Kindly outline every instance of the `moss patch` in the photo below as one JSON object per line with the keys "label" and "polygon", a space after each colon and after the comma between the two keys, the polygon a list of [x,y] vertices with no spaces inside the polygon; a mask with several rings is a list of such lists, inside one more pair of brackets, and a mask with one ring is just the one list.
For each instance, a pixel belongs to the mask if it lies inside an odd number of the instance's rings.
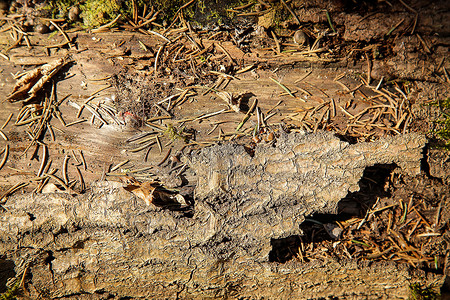
{"label": "moss patch", "polygon": [[[46,9],[52,17],[57,18],[66,17],[69,10],[72,6],[79,5],[82,11],[81,16],[84,26],[88,28],[94,28],[109,22],[119,14],[131,19],[133,10],[132,0],[88,0],[84,1],[68,0],[49,0]],[[197,0],[183,9],[184,17],[191,22],[196,25],[204,26],[214,24],[231,23],[235,15],[226,11],[231,8],[251,2],[251,0],[233,0],[229,1],[223,0]],[[171,1],[161,0],[156,0],[151,3],[156,11],[160,11],[159,17],[158,21],[165,21],[169,24],[182,6],[188,3],[186,0],[175,0]],[[138,12],[142,12],[144,5],[149,5],[148,1],[142,0],[137,0]]]}
{"label": "moss patch", "polygon": [[434,291],[431,287],[422,287],[419,283],[415,283],[410,286],[410,291],[411,293],[409,299],[412,300],[431,300],[440,299],[440,295]]}
{"label": "moss patch", "polygon": [[447,98],[443,100],[439,100],[432,104],[438,106],[440,111],[440,117],[436,122],[438,126],[438,127],[434,132],[436,136],[444,142],[444,146],[445,148],[450,150],[450,98]]}
{"label": "moss patch", "polygon": [[96,27],[106,23],[110,21],[117,16],[120,12],[121,7],[118,0],[93,0],[91,1],[86,1],[86,3],[80,6],[82,11],[81,15],[83,22],[86,27]]}

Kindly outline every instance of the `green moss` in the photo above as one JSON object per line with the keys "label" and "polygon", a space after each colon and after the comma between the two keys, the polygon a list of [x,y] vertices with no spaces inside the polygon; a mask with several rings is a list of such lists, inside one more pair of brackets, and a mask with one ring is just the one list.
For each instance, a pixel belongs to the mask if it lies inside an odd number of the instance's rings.
{"label": "green moss", "polygon": [[[65,18],[70,8],[75,5],[79,6],[81,10],[81,16],[84,26],[88,28],[95,28],[111,21],[119,14],[130,19],[132,18],[133,10],[132,0],[83,0],[79,1],[73,0],[48,0],[48,4],[45,8],[47,14],[54,18]],[[214,24],[218,24],[229,23],[235,16],[233,13],[227,12],[227,9],[253,2],[255,0],[197,0],[183,9],[183,15],[191,24],[203,26]],[[171,1],[163,0],[155,0],[151,1],[145,0],[137,0],[137,4],[140,15],[145,4],[148,12],[152,4],[154,9],[160,12],[157,21],[161,23],[164,21],[169,25],[180,8],[188,2],[185,0],[175,0]]]}
{"label": "green moss", "polygon": [[185,127],[183,127],[180,129],[178,129],[171,124],[170,123],[167,127],[166,131],[163,133],[173,140],[178,139],[184,140],[183,141],[187,144],[192,137],[192,134],[189,133],[185,131]]}
{"label": "green moss", "polygon": [[450,151],[450,98],[447,98],[443,100],[438,100],[432,104],[438,107],[439,107],[440,113],[439,119],[435,121],[438,125],[436,130],[434,132],[435,135],[446,144],[443,146]]}
{"label": "green moss", "polygon": [[419,283],[415,283],[410,285],[410,295],[409,299],[412,300],[430,300],[439,299],[440,295],[433,290],[432,287],[422,287]]}
{"label": "green moss", "polygon": [[49,0],[46,5],[43,9],[49,12],[50,16],[53,18],[64,18],[66,17],[69,10],[72,6],[79,4],[80,1],[72,0]]}
{"label": "green moss", "polygon": [[7,291],[0,295],[0,300],[15,300],[17,295],[19,295],[20,291],[20,282],[18,279],[15,284],[7,290]]}
{"label": "green moss", "polygon": [[90,0],[92,1],[87,1],[83,4],[81,6],[82,13],[81,14],[82,19],[85,26],[90,28],[99,26],[106,23],[110,21],[117,16],[120,12],[121,7],[118,0]]}

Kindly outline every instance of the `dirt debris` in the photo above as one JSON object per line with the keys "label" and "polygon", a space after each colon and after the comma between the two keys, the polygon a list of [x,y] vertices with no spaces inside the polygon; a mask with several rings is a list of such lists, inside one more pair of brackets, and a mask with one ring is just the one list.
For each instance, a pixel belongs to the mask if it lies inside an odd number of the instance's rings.
{"label": "dirt debris", "polygon": [[[98,231],[65,224],[63,229],[41,229],[68,241],[61,247],[46,243],[44,253],[18,253],[12,266],[16,273],[9,286],[22,275],[27,285],[41,288],[52,276],[48,265],[62,272],[56,278],[73,286],[74,290],[41,289],[42,294],[60,297],[88,291],[87,297],[145,294],[123,285],[120,292],[113,286],[102,296],[95,293],[102,287],[89,285],[90,275],[83,277],[84,290],[72,285],[76,266],[65,267],[71,252],[80,251],[80,260],[91,256],[82,249],[94,249],[119,231],[124,243],[133,243],[127,236],[131,231],[150,238],[143,244],[172,240],[175,233],[188,239],[198,233],[179,233],[172,225],[195,217],[203,225],[223,217],[221,209],[230,201],[260,192],[272,200],[244,212],[270,211],[276,217],[262,225],[277,223],[276,215],[290,210],[274,206],[277,191],[267,192],[268,187],[282,185],[275,177],[264,189],[228,188],[237,173],[246,177],[242,184],[255,180],[251,162],[243,172],[232,159],[246,163],[255,161],[261,151],[272,156],[284,142],[285,132],[312,132],[324,136],[323,130],[336,133],[335,143],[353,149],[361,142],[381,143],[398,135],[422,132],[433,138],[431,130],[438,128],[444,111],[437,104],[448,96],[448,21],[445,1],[430,3],[422,1],[368,3],[275,1],[230,8],[228,12],[240,18],[231,24],[206,27],[195,25],[186,19],[185,8],[179,10],[172,23],[160,24],[158,9],[136,5],[128,18],[121,16],[86,33],[66,20],[52,19],[54,34],[42,35],[31,31],[32,6],[16,6],[16,13],[0,20],[2,27],[0,46],[1,93],[7,96],[13,89],[14,81],[6,74],[32,70],[39,65],[70,55],[75,61],[47,83],[33,105],[21,107],[19,103],[1,103],[0,197],[7,207],[23,191],[36,191],[39,199],[58,202],[54,207],[84,202],[91,191],[114,217],[109,224],[101,223]],[[410,166],[417,175],[401,173],[391,162],[360,169],[352,182],[355,192],[343,193],[321,213],[296,219],[305,221],[290,232],[273,234],[259,249],[251,232],[244,237],[220,232],[203,245],[190,244],[193,256],[179,266],[206,259],[196,252],[197,247],[219,261],[187,270],[174,281],[161,282],[162,290],[152,290],[155,296],[176,286],[178,295],[192,291],[204,296],[200,276],[207,278],[220,266],[219,280],[228,274],[242,274],[227,254],[238,239],[237,252],[264,259],[264,270],[271,269],[276,289],[286,280],[279,272],[289,269],[293,277],[299,276],[298,269],[318,266],[324,270],[331,266],[340,271],[330,272],[341,279],[331,284],[330,292],[309,287],[310,296],[347,296],[339,286],[346,268],[355,271],[349,282],[358,282],[359,275],[378,279],[384,276],[393,282],[398,292],[376,290],[379,295],[405,297],[410,283],[420,277],[425,285],[441,284],[448,271],[448,178],[446,153],[433,148],[436,141],[431,139],[419,169],[418,159]],[[127,175],[145,188],[152,182],[171,195],[181,194],[194,204],[184,211],[142,205],[140,199],[124,193],[123,187],[114,182]],[[217,172],[206,158],[201,163],[209,169],[201,169],[188,159],[198,151],[211,154],[226,153],[226,146],[233,155],[227,163],[233,165],[216,181],[211,179]],[[229,297],[247,295],[240,287],[251,281],[245,274],[238,279],[229,279],[224,293],[214,288],[211,295]],[[137,209],[143,218],[138,225],[122,232],[118,219],[135,224],[129,218]],[[26,264],[16,258],[30,255],[36,259],[30,271],[35,281],[26,276]],[[138,263],[132,266],[152,271],[157,263],[137,250],[136,255],[148,258],[147,265]],[[35,222],[46,218],[29,210],[20,220]],[[118,197],[120,204],[101,202],[109,193]],[[111,181],[99,189],[90,183],[106,178]],[[297,44],[293,35],[301,30],[305,41]],[[236,216],[232,217],[220,225],[240,224]],[[24,240],[35,244],[40,235],[35,238],[23,233]],[[209,179],[200,182],[193,193],[198,173]],[[177,247],[172,246],[169,257],[177,257]],[[198,195],[209,195],[213,200],[201,201]],[[85,240],[86,236],[99,236],[98,241]],[[15,118],[18,111],[26,113],[21,120]],[[81,233],[70,238],[64,231]],[[370,297],[355,287],[355,294]],[[218,142],[226,145],[203,149]],[[115,209],[123,204],[124,216]],[[11,271],[11,262],[5,261],[4,267]],[[270,297],[273,290],[262,284]],[[102,235],[103,228],[109,228],[108,236]],[[139,227],[150,219],[150,227]],[[299,295],[284,293],[285,298]],[[135,205],[128,211],[129,200]],[[377,269],[370,274],[369,265]],[[302,204],[294,201],[291,208]]]}

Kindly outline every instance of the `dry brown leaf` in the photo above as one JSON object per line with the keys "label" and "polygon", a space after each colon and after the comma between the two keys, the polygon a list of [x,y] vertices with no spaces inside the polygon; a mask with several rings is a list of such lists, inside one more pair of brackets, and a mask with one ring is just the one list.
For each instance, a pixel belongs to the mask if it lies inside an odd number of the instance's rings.
{"label": "dry brown leaf", "polygon": [[233,96],[232,93],[226,92],[216,92],[216,94],[228,104],[234,111],[238,113],[241,112],[240,106],[242,98],[241,95],[240,95],[236,97]]}
{"label": "dry brown leaf", "polygon": [[66,63],[65,59],[61,58],[54,61],[36,68],[28,72],[17,80],[12,92],[8,95],[6,99],[11,102],[20,101],[28,101],[34,98],[39,90],[43,87],[45,83],[51,79]]}
{"label": "dry brown leaf", "polygon": [[164,189],[159,183],[155,182],[140,182],[134,178],[130,176],[122,176],[118,178],[125,184],[124,189],[132,193],[139,198],[143,199],[146,203],[148,205],[152,204],[158,206],[181,205],[188,205],[182,195],[173,193]]}

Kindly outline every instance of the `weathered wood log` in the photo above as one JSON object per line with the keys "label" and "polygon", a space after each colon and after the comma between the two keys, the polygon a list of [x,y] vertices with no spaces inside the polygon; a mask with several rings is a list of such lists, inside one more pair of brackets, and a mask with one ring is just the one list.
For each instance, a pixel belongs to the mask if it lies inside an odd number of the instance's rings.
{"label": "weathered wood log", "polygon": [[294,261],[283,264],[268,261],[273,239],[302,234],[299,227],[307,215],[317,212],[336,212],[336,204],[351,191],[355,191],[365,168],[372,165],[394,163],[411,175],[418,174],[426,138],[413,134],[383,139],[373,143],[349,144],[328,133],[313,134],[291,134],[280,137],[275,146],[263,145],[257,147],[252,158],[242,146],[229,144],[213,146],[191,154],[190,162],[198,177],[195,202],[191,210],[179,211],[150,206],[127,191],[118,182],[96,182],[88,193],[74,197],[64,193],[17,195],[8,199],[0,216],[0,271],[21,277],[25,271],[25,294],[32,298],[102,299],[111,296],[145,298],[263,298],[283,299],[337,296],[354,296],[395,298],[407,296],[410,278],[414,276],[406,266],[384,263],[343,262],[333,261],[302,264]]}

